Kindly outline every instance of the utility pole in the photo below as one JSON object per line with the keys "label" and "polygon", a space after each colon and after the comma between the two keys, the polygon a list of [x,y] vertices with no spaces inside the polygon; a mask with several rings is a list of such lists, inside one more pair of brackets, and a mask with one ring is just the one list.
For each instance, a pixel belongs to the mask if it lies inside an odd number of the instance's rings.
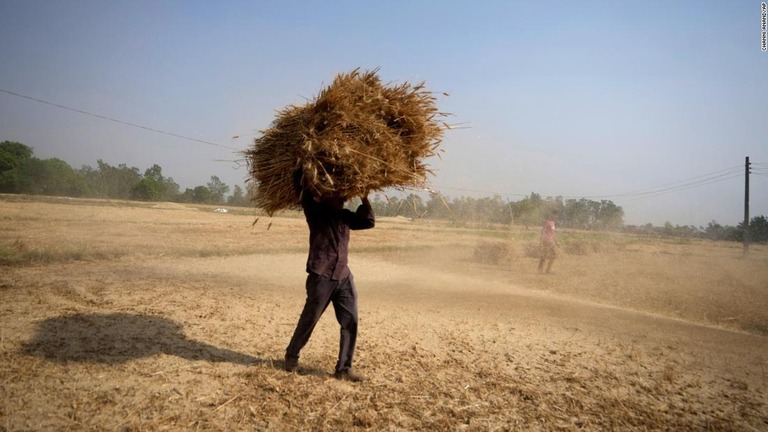
{"label": "utility pole", "polygon": [[750,166],[749,157],[745,157],[745,188],[744,211],[743,234],[743,252],[744,256],[747,256],[749,249],[749,182]]}

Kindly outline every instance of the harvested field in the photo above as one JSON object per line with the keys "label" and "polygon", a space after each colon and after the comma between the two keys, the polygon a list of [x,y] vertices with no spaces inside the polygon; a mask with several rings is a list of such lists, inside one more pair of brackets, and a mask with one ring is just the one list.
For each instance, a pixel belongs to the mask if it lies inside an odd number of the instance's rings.
{"label": "harvested field", "polygon": [[[564,252],[554,264],[555,275],[540,275],[524,250],[539,234],[535,230],[455,228],[447,224],[381,218],[373,230],[353,233],[350,260],[360,295],[360,333],[355,367],[369,379],[358,385],[332,379],[339,331],[331,310],[323,317],[302,356],[300,374],[282,371],[283,353],[303,304],[307,229],[296,212],[254,223],[254,211],[213,212],[214,207],[87,200],[41,199],[0,194],[0,430],[610,430],[768,430],[768,246],[755,245],[745,259],[738,244],[671,240],[572,232],[561,233]],[[488,251],[504,250],[503,260],[487,259]]]}

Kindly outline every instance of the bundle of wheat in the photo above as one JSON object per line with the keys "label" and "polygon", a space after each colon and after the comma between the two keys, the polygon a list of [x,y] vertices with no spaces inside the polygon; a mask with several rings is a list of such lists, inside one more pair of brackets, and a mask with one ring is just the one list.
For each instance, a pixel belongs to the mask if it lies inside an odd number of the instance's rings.
{"label": "bundle of wheat", "polygon": [[317,199],[339,196],[348,198],[391,187],[422,187],[431,171],[423,160],[436,154],[445,126],[440,120],[445,114],[437,111],[433,94],[424,88],[424,83],[413,85],[407,83],[389,86],[382,83],[375,70],[363,72],[357,69],[350,73],[338,75],[330,86],[322,90],[316,98],[304,105],[291,105],[279,111],[277,117],[245,153],[252,179],[256,182],[255,194],[252,198],[256,205],[271,214],[279,210],[299,208],[303,191],[309,192]]}

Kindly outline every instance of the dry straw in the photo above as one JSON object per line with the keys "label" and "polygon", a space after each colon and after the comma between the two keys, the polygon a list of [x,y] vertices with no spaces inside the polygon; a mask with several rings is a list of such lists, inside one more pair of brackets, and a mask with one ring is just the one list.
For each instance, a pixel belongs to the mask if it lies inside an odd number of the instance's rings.
{"label": "dry straw", "polygon": [[423,160],[437,154],[443,131],[447,127],[440,119],[446,115],[437,110],[433,94],[425,89],[424,83],[388,85],[383,84],[377,75],[377,70],[362,72],[357,69],[349,73],[337,75],[331,85],[321,91],[315,99],[303,105],[292,105],[280,110],[270,127],[254,140],[253,146],[245,152],[250,174],[256,185],[253,202],[270,214],[283,209],[295,209],[300,207],[301,193],[308,191],[318,199],[336,196],[348,198],[391,187],[423,187],[428,173],[432,173]]}

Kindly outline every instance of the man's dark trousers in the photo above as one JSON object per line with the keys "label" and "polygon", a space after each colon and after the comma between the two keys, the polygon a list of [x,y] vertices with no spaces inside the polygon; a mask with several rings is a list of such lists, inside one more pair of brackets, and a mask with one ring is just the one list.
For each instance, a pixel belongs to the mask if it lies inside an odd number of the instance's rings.
{"label": "man's dark trousers", "polygon": [[342,371],[351,369],[356,342],[358,319],[357,294],[352,275],[340,280],[333,280],[327,277],[309,273],[306,283],[307,298],[295,331],[286,351],[287,357],[298,358],[301,350],[307,343],[317,323],[329,304],[333,303],[336,318],[341,327],[340,338],[339,359],[336,366],[336,371]]}

